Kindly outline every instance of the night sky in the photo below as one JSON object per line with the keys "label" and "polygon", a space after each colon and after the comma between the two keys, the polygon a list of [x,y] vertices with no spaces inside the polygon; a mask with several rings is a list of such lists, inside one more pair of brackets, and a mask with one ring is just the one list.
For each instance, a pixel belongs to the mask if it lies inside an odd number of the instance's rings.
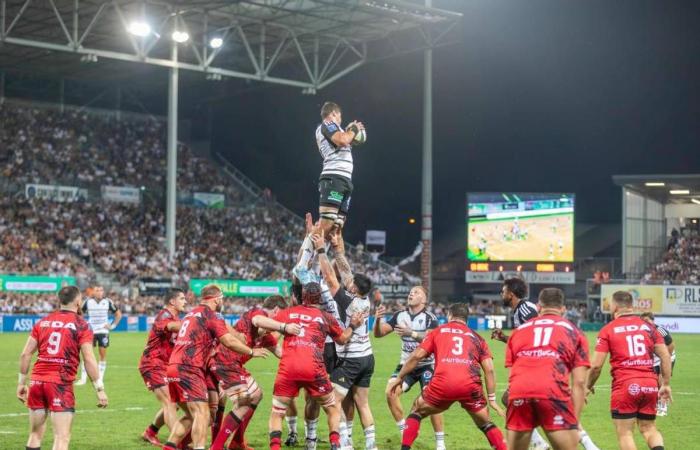
{"label": "night sky", "polygon": [[[577,221],[587,223],[620,222],[620,189],[612,184],[612,174],[700,172],[700,11],[698,2],[598,1],[577,2],[556,0],[507,1],[503,0],[453,1],[434,0],[434,6],[464,13],[460,43],[434,51],[434,240],[464,235],[465,195],[468,191],[541,191],[574,192],[577,196]],[[269,186],[281,202],[299,213],[317,210],[318,198],[316,183],[322,162],[313,137],[322,102],[333,99],[343,107],[345,122],[358,118],[366,124],[369,143],[354,150],[355,165],[353,202],[346,237],[352,242],[363,240],[366,228],[388,230],[388,255],[407,255],[419,240],[420,224],[409,225],[409,217],[421,218],[422,54],[418,53],[367,65],[313,96],[304,95],[297,89],[267,85],[214,102],[213,145],[261,186]]]}

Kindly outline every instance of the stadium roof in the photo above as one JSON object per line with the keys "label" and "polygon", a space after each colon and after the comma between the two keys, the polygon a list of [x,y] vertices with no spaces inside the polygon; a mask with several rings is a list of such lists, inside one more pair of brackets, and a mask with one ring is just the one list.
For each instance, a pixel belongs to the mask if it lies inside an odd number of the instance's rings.
{"label": "stadium roof", "polygon": [[613,176],[613,181],[619,186],[639,192],[648,197],[656,200],[664,204],[672,203],[673,204],[695,203],[700,202],[700,174],[691,174],[669,175],[658,174],[656,175],[617,175]]}
{"label": "stadium roof", "polygon": [[[367,62],[453,42],[462,14],[395,0],[196,0],[182,1],[164,0],[142,1],[120,0],[24,0],[2,2],[0,22],[0,68],[48,72],[67,77],[92,76],[111,79],[123,79],[132,75],[133,66],[122,62],[144,63],[154,66],[173,67],[201,73],[209,78],[234,77],[295,86],[315,92]],[[126,30],[135,20],[150,24],[150,32],[140,38]],[[177,59],[173,58],[171,34],[175,30],[188,33],[189,41],[177,45]],[[216,36],[224,42],[219,48],[212,48],[209,41]]]}

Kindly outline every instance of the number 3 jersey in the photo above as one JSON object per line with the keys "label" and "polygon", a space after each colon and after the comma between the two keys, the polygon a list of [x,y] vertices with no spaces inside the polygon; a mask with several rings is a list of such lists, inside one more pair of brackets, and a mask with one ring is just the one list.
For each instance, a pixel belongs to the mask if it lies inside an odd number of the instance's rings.
{"label": "number 3 jersey", "polygon": [[68,384],[73,382],[80,360],[80,346],[85,343],[92,344],[93,334],[87,322],[76,313],[72,311],[61,310],[48,315],[35,324],[30,335],[37,341],[38,357],[31,374],[31,380],[60,384]]}
{"label": "number 3 jersey", "polygon": [[654,356],[654,346],[658,344],[664,345],[664,339],[654,326],[647,323],[638,316],[634,315],[623,315],[612,321],[602,328],[598,336],[595,348],[596,352],[610,353],[611,374],[613,379],[613,389],[625,381],[631,379],[648,378],[656,380],[657,376],[653,370]]}
{"label": "number 3 jersey", "polygon": [[558,400],[566,400],[570,398],[569,374],[574,368],[580,366],[589,367],[588,343],[582,332],[569,321],[560,316],[547,314],[531,320],[523,324],[515,330],[508,341],[506,351],[506,367],[510,367],[509,386],[509,398],[514,399],[524,398]]}
{"label": "number 3 jersey", "polygon": [[462,322],[452,321],[438,327],[427,334],[420,347],[428,353],[434,355],[435,363],[434,373],[430,383],[450,387],[456,391],[464,388],[473,383],[481,385],[481,361],[492,357],[490,350],[485,340]]}

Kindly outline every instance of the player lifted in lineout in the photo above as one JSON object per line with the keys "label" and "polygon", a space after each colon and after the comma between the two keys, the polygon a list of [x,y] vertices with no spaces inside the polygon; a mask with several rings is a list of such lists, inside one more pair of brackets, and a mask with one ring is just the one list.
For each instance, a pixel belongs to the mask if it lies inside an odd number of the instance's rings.
{"label": "player lifted in lineout", "polygon": [[[79,365],[81,355],[88,374],[97,392],[98,407],[103,408],[107,407],[108,401],[92,350],[93,335],[87,323],[79,314],[83,297],[77,287],[67,285],[58,292],[59,310],[48,315],[37,322],[33,328],[20,357],[20,363],[17,398],[29,408],[29,417],[31,428],[30,435],[26,445],[26,450],[39,450],[46,428],[46,420],[50,412],[54,437],[53,450],[67,450],[69,447],[73,417],[75,413],[75,398],[72,385]],[[38,358],[32,370],[30,387],[27,389],[27,378],[32,356],[38,350]]]}
{"label": "player lifted in lineout", "polygon": [[[428,332],[438,327],[438,319],[426,309],[427,299],[427,291],[421,286],[415,286],[410,291],[407,300],[407,309],[396,313],[387,321],[383,321],[386,310],[385,306],[380,306],[375,310],[374,337],[381,338],[394,331],[401,337],[401,359],[393,375],[389,378],[386,392],[386,396],[390,411],[399,429],[399,433],[403,434],[405,426],[404,414],[399,396],[403,393],[408,392],[414,384],[419,383],[421,390],[425,389],[431,381],[434,371],[434,359],[432,355],[420,361],[415,370],[406,377],[402,385],[402,389],[395,394],[388,387],[392,385],[394,380],[411,354],[425,338]],[[436,439],[436,450],[445,450],[444,433],[444,427],[442,414],[430,415]]]}
{"label": "player lifted in lineout", "polygon": [[[610,408],[618,439],[618,445],[621,450],[636,450],[634,438],[634,428],[638,427],[650,450],[664,450],[663,438],[656,426],[655,420],[658,400],[667,403],[672,400],[670,383],[672,366],[669,352],[662,336],[653,325],[646,322],[635,313],[631,294],[624,291],[618,291],[613,294],[611,310],[614,319],[602,328],[598,336],[587,382],[588,393],[594,393],[594,387],[609,352],[612,380]],[[660,358],[661,386],[653,368],[654,354]]]}
{"label": "player lifted in lineout", "polygon": [[[496,400],[496,382],[492,356],[485,340],[467,326],[469,307],[466,303],[456,303],[449,306],[448,322],[430,331],[418,347],[410,356],[390,385],[389,389],[397,393],[403,390],[403,384],[407,377],[415,371],[420,361],[433,355],[435,362],[435,372],[431,381],[414,402],[403,433],[401,450],[410,450],[418,435],[422,418],[446,411],[454,402],[458,402],[470,415],[474,423],[485,435],[491,447],[496,450],[507,450],[506,443],[501,431],[491,420],[487,404],[500,415],[505,415]],[[484,398],[481,374],[483,370],[488,398]]]}
{"label": "player lifted in lineout", "polygon": [[[107,365],[107,349],[110,344],[110,339],[109,332],[115,329],[120,321],[122,316],[121,311],[117,309],[112,300],[104,296],[104,288],[99,285],[93,285],[90,290],[91,292],[91,297],[86,298],[82,306],[82,312],[87,316],[87,320],[93,332],[93,345],[98,347],[99,357],[99,361],[98,365],[100,377],[103,380]],[[80,380],[75,384],[80,385],[86,384],[86,372],[83,366]],[[109,314],[113,314],[114,318],[111,323],[109,319]]]}
{"label": "player lifted in lineout", "polygon": [[[512,450],[527,450],[531,440],[530,435],[539,425],[543,428],[554,448],[560,450],[576,450],[579,439],[579,421],[585,398],[584,384],[589,365],[588,342],[582,332],[572,323],[561,316],[566,311],[564,294],[560,289],[546,288],[541,291],[539,297],[539,316],[528,321],[518,327],[508,339],[506,353],[506,367],[510,367],[508,409],[506,422],[508,431],[508,448]],[[569,387],[569,378],[573,381]]]}

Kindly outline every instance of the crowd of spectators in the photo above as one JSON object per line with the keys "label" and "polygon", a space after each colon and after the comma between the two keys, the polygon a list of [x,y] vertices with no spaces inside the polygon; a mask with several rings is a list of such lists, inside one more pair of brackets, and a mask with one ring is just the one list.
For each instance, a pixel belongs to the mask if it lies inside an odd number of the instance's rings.
{"label": "crowd of spectators", "polygon": [[678,284],[691,284],[696,285],[700,283],[700,236],[697,231],[685,230],[681,233],[674,230],[666,251],[659,262],[652,266],[644,277],[644,282],[649,283]]}
{"label": "crowd of spectators", "polygon": [[[279,207],[269,191],[261,201],[249,201],[208,159],[196,157],[184,144],[178,148],[178,187],[181,192],[224,192],[229,206],[221,209],[178,206],[176,252],[173,262],[168,259],[165,238],[165,212],[159,202],[144,201],[140,204],[104,202],[95,197],[65,202],[23,198],[22,188],[25,183],[59,184],[96,189],[103,185],[143,187],[156,190],[164,188],[166,168],[165,123],[160,119],[137,117],[117,119],[114,115],[74,110],[59,111],[55,109],[6,103],[0,105],[0,178],[19,187],[19,191],[0,193],[0,273],[74,276],[83,287],[100,273],[112,278],[117,285],[126,286],[143,277],[170,278],[175,286],[187,286],[191,278],[217,278],[259,280],[288,280],[303,236],[303,221]],[[364,272],[377,284],[415,283],[416,279],[397,268],[381,263],[359,248],[348,248],[348,256],[356,272]],[[159,299],[139,296],[129,289],[114,295],[135,313],[155,311],[159,306]],[[3,309],[21,312],[32,310],[31,299],[38,296],[0,293]],[[233,314],[250,302],[230,300],[226,306]],[[35,312],[43,312],[41,304]]]}

